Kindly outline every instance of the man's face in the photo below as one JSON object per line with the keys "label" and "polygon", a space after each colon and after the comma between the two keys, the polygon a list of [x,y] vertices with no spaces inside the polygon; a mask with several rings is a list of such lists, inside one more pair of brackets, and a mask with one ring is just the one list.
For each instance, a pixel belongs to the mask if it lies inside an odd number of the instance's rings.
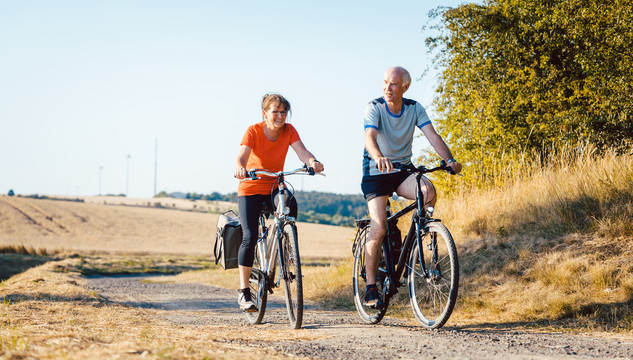
{"label": "man's face", "polygon": [[408,85],[404,86],[404,81],[403,77],[399,71],[392,70],[388,70],[385,74],[384,78],[383,89],[383,96],[387,102],[391,102],[398,101],[402,99],[403,95],[408,89]]}

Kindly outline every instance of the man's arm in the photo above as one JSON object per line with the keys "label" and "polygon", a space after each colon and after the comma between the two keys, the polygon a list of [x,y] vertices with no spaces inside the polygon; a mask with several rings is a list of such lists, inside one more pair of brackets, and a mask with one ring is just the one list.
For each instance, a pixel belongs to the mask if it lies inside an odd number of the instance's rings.
{"label": "man's arm", "polygon": [[[447,161],[453,159],[453,155],[445,142],[439,134],[437,133],[432,124],[429,123],[421,128],[421,130],[431,145],[441,158]],[[449,163],[449,165],[455,173],[460,173],[462,168],[461,164],[457,162]]]}
{"label": "man's arm", "polygon": [[393,170],[393,165],[389,158],[384,157],[378,146],[377,141],[377,137],[378,131],[374,128],[368,127],[365,131],[365,147],[367,151],[372,158],[376,163],[379,170],[384,173],[385,171],[390,172]]}

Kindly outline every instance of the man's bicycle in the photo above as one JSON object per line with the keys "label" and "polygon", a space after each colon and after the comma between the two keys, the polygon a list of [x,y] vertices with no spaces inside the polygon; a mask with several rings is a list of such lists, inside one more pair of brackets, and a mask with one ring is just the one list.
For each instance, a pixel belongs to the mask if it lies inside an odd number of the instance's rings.
{"label": "man's bicycle", "polygon": [[[255,312],[246,312],[246,317],[251,324],[260,324],[263,318],[266,308],[268,292],[273,293],[273,289],[283,285],[290,324],[294,329],[298,329],[302,326],[303,308],[303,292],[301,268],[297,230],[294,217],[289,216],[290,212],[287,202],[291,193],[285,180],[285,176],[297,174],[315,175],[314,169],[305,166],[296,170],[285,172],[272,172],[260,169],[248,170],[248,176],[253,180],[257,180],[261,176],[276,177],[277,197],[275,214],[263,209],[259,219],[259,233],[254,262],[249,282],[252,299],[259,311]],[[267,227],[266,220],[272,214],[274,217],[271,225]],[[275,272],[279,268],[278,274]]]}
{"label": "man's bicycle", "polygon": [[[439,167],[428,169],[423,166],[418,167],[393,163],[396,169],[416,174],[417,186],[416,201],[387,218],[388,229],[382,244],[382,254],[378,264],[376,284],[384,305],[376,310],[363,305],[367,279],[365,265],[365,244],[369,235],[370,219],[366,218],[355,221],[358,228],[352,250],[354,256],[353,271],[353,284],[354,300],[357,311],[364,322],[376,324],[384,317],[390,300],[401,286],[407,286],[411,307],[416,318],[422,326],[431,329],[441,328],[450,317],[456,301],[459,279],[459,267],[455,243],[448,229],[437,219],[433,218],[433,207],[423,208],[424,200],[420,185],[420,180],[423,174],[441,170],[453,173],[443,160]],[[397,226],[398,219],[413,210],[411,225],[406,237],[402,241]]]}

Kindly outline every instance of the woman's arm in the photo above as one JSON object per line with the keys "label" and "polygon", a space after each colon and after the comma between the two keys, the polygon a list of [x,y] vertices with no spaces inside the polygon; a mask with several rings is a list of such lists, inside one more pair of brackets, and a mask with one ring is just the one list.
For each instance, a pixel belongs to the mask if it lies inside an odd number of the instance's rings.
{"label": "woman's arm", "polygon": [[234,176],[239,179],[243,179],[247,177],[246,170],[246,166],[252,149],[246,145],[242,145],[238,154],[236,162],[236,167]]}
{"label": "woman's arm", "polygon": [[318,161],[312,153],[306,149],[305,145],[304,145],[301,140],[294,142],[291,146],[301,161],[311,167],[317,172],[320,172],[324,170],[324,167],[322,163]]}

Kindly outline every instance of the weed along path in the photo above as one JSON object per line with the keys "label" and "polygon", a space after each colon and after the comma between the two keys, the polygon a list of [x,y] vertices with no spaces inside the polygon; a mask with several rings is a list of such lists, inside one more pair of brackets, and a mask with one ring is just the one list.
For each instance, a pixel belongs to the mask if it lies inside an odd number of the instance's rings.
{"label": "weed along path", "polygon": [[[438,331],[428,331],[409,321],[386,316],[379,325],[362,324],[355,311],[323,310],[307,304],[304,314],[303,329],[294,331],[289,330],[283,296],[277,292],[270,298],[263,324],[252,326],[248,324],[244,316],[237,308],[236,291],[204,284],[170,282],[169,277],[139,276],[120,276],[116,277],[96,277],[88,279],[87,286],[110,302],[147,310],[149,316],[160,318],[178,328],[210,326],[218,326],[229,332],[235,329],[243,332],[243,338],[229,337],[221,340],[231,347],[240,348],[254,348],[270,352],[282,357],[300,357],[324,359],[412,358],[439,359],[633,359],[633,342],[609,338],[601,338],[555,333],[536,333],[525,331],[509,330],[473,329],[448,326]],[[285,334],[292,334],[291,339]]]}

